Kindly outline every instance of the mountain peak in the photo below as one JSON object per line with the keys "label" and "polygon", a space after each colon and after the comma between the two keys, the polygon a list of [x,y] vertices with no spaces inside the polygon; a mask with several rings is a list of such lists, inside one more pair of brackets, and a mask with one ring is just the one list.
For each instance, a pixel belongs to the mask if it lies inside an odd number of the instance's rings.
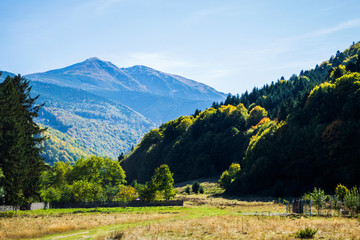
{"label": "mountain peak", "polygon": [[90,60],[102,60],[97,57],[91,57],[87,59]]}
{"label": "mountain peak", "polygon": [[105,61],[104,61],[97,57],[91,57],[86,60],[86,61],[95,62],[99,62],[97,61],[103,62],[107,62]]}
{"label": "mountain peak", "polygon": [[225,95],[204,84],[179,76],[159,71],[143,65],[137,65],[127,68],[119,68],[111,62],[102,60],[97,57],[91,57],[82,62],[60,69],[53,70],[43,73],[27,75],[30,80],[41,81],[63,86],[83,89],[84,91],[102,92],[106,91],[121,92],[138,92],[147,93],[155,96],[172,97],[196,100],[213,100],[211,101],[223,100]]}

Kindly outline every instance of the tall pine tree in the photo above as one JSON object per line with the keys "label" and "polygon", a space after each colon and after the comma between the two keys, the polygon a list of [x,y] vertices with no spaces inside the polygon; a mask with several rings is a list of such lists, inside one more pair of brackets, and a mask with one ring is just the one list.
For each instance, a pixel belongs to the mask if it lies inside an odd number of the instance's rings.
{"label": "tall pine tree", "polygon": [[31,88],[28,81],[19,75],[12,77],[8,76],[0,85],[0,167],[3,171],[4,177],[1,183],[5,191],[5,199],[7,204],[21,204],[34,198],[36,198],[39,184],[39,177],[45,166],[44,160],[39,156],[42,150],[39,143],[45,139],[39,135],[46,129],[41,129],[33,120],[38,116],[38,112],[43,105],[35,105],[35,102],[39,96],[33,98],[30,94]]}

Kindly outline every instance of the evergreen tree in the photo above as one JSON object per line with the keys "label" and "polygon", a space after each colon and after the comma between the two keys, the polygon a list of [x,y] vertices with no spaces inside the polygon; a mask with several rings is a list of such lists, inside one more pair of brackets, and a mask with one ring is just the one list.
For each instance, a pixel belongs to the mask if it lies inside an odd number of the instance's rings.
{"label": "evergreen tree", "polygon": [[35,102],[39,96],[33,98],[30,94],[31,88],[28,81],[19,75],[12,78],[8,76],[0,85],[0,166],[4,173],[4,179],[1,183],[5,191],[5,199],[7,204],[21,204],[26,201],[28,201],[33,197],[38,196],[39,177],[44,168],[44,161],[40,156],[41,148],[38,144],[45,139],[39,135],[47,129],[42,129],[32,120],[38,116],[38,112],[43,105],[35,105]]}
{"label": "evergreen tree", "polygon": [[124,158],[125,156],[123,152],[121,152],[118,157],[118,162],[121,162]]}
{"label": "evergreen tree", "polygon": [[360,58],[359,56],[355,62],[350,62],[350,63],[346,65],[346,70],[353,72],[360,72]]}
{"label": "evergreen tree", "polygon": [[198,181],[194,181],[192,185],[192,191],[196,194],[199,192],[200,188],[200,183]]}

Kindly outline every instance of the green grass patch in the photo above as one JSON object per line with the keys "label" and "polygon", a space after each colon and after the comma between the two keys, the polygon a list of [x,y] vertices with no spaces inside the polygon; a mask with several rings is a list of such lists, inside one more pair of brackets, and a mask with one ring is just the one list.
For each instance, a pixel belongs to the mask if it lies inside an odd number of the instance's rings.
{"label": "green grass patch", "polygon": [[305,229],[301,229],[296,232],[295,236],[296,238],[307,239],[313,238],[314,236],[318,231],[318,229],[314,229],[307,227]]}

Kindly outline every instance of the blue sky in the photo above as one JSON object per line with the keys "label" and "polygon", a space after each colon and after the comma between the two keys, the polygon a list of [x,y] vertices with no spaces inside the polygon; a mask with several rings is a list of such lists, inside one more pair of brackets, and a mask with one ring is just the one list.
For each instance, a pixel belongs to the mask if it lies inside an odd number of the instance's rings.
{"label": "blue sky", "polygon": [[283,76],[288,79],[293,73],[297,74],[303,69],[309,69],[327,59],[338,50],[342,51],[350,46],[353,41],[360,42],[360,0],[314,0],[310,1],[268,0],[251,1],[173,0],[31,0],[1,0],[0,5],[1,12],[0,23],[1,34],[0,39],[0,69],[24,75],[64,67],[95,56],[111,62],[120,67],[128,67],[142,64],[166,72],[180,75],[209,85],[223,92],[240,93],[276,80]]}

